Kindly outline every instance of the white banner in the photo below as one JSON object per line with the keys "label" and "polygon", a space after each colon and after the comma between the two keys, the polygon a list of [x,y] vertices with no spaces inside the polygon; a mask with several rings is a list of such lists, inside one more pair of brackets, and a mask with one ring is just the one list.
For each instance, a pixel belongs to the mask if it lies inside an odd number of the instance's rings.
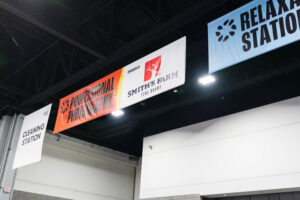
{"label": "white banner", "polygon": [[179,86],[185,83],[186,55],[186,36],[148,55],[128,65],[124,68],[123,75],[123,81],[121,89],[121,98],[120,107],[124,108],[131,105],[149,98]]}
{"label": "white banner", "polygon": [[51,104],[29,115],[25,116],[22,127],[15,156],[13,167],[13,169],[19,168],[23,166],[37,162],[41,160],[42,149],[44,137],[51,109],[52,104]]}

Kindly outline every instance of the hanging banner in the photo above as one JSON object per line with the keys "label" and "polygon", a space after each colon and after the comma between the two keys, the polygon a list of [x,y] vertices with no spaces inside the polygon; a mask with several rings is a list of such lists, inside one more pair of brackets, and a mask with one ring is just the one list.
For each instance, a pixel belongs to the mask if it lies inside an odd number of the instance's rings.
{"label": "hanging banner", "polygon": [[139,102],[151,97],[169,90],[185,83],[186,55],[186,36],[148,55],[142,58],[135,62],[130,64],[124,68],[124,74],[122,86],[121,91],[121,101],[120,107],[123,108]]}
{"label": "hanging banner", "polygon": [[184,84],[185,80],[186,56],[186,36],[144,57],[85,87],[61,99],[55,126],[54,130],[54,134],[94,119],[139,102]]}
{"label": "hanging banner", "polygon": [[54,132],[55,133],[62,131],[94,119],[99,117],[110,113],[118,109],[117,103],[121,93],[117,92],[120,91],[123,68],[117,71],[87,86],[61,99],[60,98],[60,103],[56,121]]}
{"label": "hanging banner", "polygon": [[46,129],[50,113],[52,104],[51,104],[29,115],[25,116],[22,127],[15,156],[13,165],[13,169],[19,168],[23,166],[37,162],[41,161],[42,148]]}
{"label": "hanging banner", "polygon": [[212,73],[246,60],[299,40],[300,40],[300,0],[255,0],[208,24],[209,61],[209,72]]}

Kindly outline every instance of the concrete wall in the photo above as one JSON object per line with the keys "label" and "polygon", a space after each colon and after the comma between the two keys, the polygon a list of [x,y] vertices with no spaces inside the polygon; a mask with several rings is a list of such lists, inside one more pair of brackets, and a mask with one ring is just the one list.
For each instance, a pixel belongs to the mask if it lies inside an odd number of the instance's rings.
{"label": "concrete wall", "polygon": [[300,97],[261,107],[186,127],[145,138],[144,140],[141,181],[141,198],[150,198],[179,195],[196,194],[207,196],[219,196],[236,194],[257,193],[276,191],[288,191],[299,190],[300,186]]}
{"label": "concrete wall", "polygon": [[[18,169],[15,182],[14,190],[22,191],[62,198],[78,200],[133,200],[135,169],[135,164],[130,162],[128,156],[116,153],[110,150],[100,149],[100,147],[94,147],[70,141],[61,137],[59,143],[53,135],[49,140],[49,134],[44,143],[42,158],[42,162]],[[127,158],[128,162],[124,162]]]}

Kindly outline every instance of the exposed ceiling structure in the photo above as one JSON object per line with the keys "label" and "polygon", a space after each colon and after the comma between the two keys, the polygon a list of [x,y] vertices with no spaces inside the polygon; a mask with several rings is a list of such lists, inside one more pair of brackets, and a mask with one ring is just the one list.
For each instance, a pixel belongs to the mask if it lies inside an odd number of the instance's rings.
{"label": "exposed ceiling structure", "polygon": [[125,109],[125,116],[118,118],[108,115],[63,132],[64,134],[137,156],[141,155],[143,137],[202,121],[237,112],[299,95],[300,78],[300,46],[298,42],[236,65],[216,73],[217,81],[213,86],[205,87],[200,86],[197,81],[200,76],[207,74],[208,68],[207,23],[249,2],[245,0],[238,1],[230,0],[86,0],[1,0],[0,6],[0,111],[2,116],[17,113],[28,114],[39,108],[48,104],[53,103],[48,129],[53,130],[58,108],[59,99],[79,89],[185,35],[187,36],[187,65],[186,84],[180,87],[175,91],[170,91]]}

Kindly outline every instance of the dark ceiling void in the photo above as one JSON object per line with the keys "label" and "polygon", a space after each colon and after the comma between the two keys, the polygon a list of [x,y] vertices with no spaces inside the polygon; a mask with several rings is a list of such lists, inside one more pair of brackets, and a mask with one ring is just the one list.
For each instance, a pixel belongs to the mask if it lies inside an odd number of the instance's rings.
{"label": "dark ceiling void", "polygon": [[141,155],[143,137],[252,108],[300,95],[300,42],[295,43],[233,66],[214,74],[217,80],[215,84],[205,87],[198,84],[198,78],[208,72],[207,23],[251,1],[215,0],[101,0],[37,0],[33,1],[1,0],[0,5],[0,112],[2,116],[17,113],[29,114],[35,110],[48,104],[53,103],[48,129],[53,130],[57,114],[59,99],[81,88],[183,36],[187,35],[187,56],[186,83],[182,86],[125,109],[125,114],[118,118],[108,115],[65,131],[61,133],[110,148],[137,156]]}

